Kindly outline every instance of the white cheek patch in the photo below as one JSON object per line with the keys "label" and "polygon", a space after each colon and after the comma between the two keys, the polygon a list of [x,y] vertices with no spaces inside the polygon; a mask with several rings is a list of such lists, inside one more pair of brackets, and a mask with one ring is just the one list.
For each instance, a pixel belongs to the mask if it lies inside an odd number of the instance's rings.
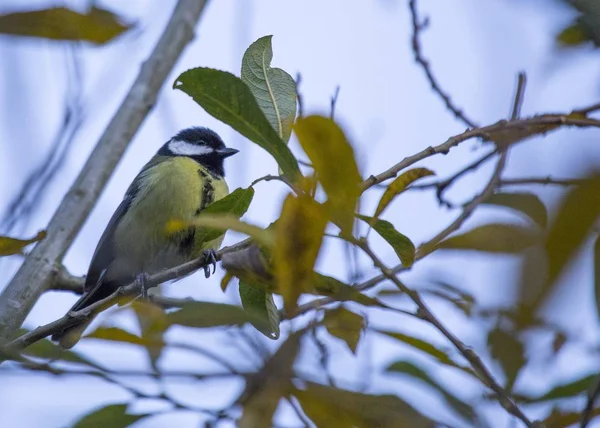
{"label": "white cheek patch", "polygon": [[213,148],[203,145],[192,144],[188,142],[180,140],[173,139],[169,144],[169,149],[172,153],[176,155],[189,156],[193,156],[206,155],[214,152]]}

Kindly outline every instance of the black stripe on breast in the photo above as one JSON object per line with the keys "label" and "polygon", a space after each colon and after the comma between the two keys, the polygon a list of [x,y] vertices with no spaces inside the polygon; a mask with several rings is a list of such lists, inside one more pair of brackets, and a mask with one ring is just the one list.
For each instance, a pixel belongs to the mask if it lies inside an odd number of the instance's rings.
{"label": "black stripe on breast", "polygon": [[204,185],[202,191],[201,205],[197,210],[195,214],[196,216],[200,214],[200,212],[214,201],[214,188],[211,179],[208,178],[207,174],[203,171],[199,169],[199,173],[202,177],[204,181]]}

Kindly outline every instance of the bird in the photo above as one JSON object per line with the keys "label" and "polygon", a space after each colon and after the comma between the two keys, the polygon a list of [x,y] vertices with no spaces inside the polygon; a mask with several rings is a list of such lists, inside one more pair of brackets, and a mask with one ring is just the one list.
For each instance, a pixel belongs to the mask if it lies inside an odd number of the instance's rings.
{"label": "bird", "polygon": [[[148,276],[203,256],[207,264],[204,268],[205,277],[210,277],[210,264],[216,270],[216,252],[222,243],[223,235],[208,242],[203,242],[203,234],[193,225],[171,233],[166,225],[174,219],[191,221],[212,203],[228,195],[229,189],[225,180],[224,159],[238,153],[237,149],[227,147],[217,133],[205,127],[191,127],[180,131],[162,146],[132,181],[126,192],[122,201],[110,219],[96,247],[86,276],[83,295],[67,313],[79,311],[107,297],[121,287],[140,280],[143,296],[145,292],[144,281]],[[78,342],[85,330],[98,312],[53,335],[51,339],[64,349],[70,349]]]}

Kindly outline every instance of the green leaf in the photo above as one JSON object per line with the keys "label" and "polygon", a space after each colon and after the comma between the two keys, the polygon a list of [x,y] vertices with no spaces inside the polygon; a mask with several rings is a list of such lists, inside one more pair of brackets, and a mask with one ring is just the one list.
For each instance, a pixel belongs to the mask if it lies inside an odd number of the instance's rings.
{"label": "green leaf", "polygon": [[421,368],[410,362],[406,361],[398,361],[391,364],[387,369],[388,372],[406,374],[420,380],[433,388],[442,394],[448,405],[453,408],[456,412],[476,426],[477,426],[477,417],[473,407],[458,398],[435,380],[426,372]]}
{"label": "green leaf", "polygon": [[284,173],[293,181],[297,181],[301,175],[297,162],[288,147],[273,128],[259,106],[254,96],[248,87],[242,80],[230,73],[208,68],[195,68],[185,72],[178,77],[174,84],[174,88],[181,90],[190,96],[211,115],[227,124],[246,137],[263,148],[273,156]]}
{"label": "green leaf", "polygon": [[520,212],[524,214],[541,226],[545,228],[547,224],[547,211],[545,206],[536,195],[529,193],[496,193],[491,195],[488,199],[483,202],[485,204],[497,205],[509,208]]}
{"label": "green leaf", "polygon": [[487,341],[493,358],[498,360],[507,378],[507,384],[505,387],[510,393],[520,371],[527,362],[524,354],[525,350],[523,345],[514,332],[508,332],[499,328],[495,328],[489,332]]}
{"label": "green leaf", "polygon": [[276,243],[273,258],[277,288],[283,297],[285,310],[289,311],[295,307],[298,299],[302,292],[310,289],[314,271],[314,266],[320,250],[327,222],[327,216],[323,206],[308,196],[294,196],[290,193],[284,202],[280,217],[276,225]]}
{"label": "green leaf", "polygon": [[477,378],[477,376],[470,368],[462,366],[454,362],[447,354],[447,353],[439,349],[430,343],[415,337],[401,333],[382,330],[376,330],[378,333],[383,334],[428,354],[436,359],[441,363],[448,366],[459,369]]}
{"label": "green leaf", "polygon": [[[238,188],[226,196],[212,203],[203,209],[200,215],[229,214],[238,219],[242,217],[247,211],[253,199],[255,192],[254,188],[250,187],[248,188]],[[223,230],[209,229],[203,232],[202,242],[208,242],[217,238],[225,233]]]}
{"label": "green leaf", "polygon": [[259,289],[247,284],[240,280],[239,285],[239,292],[242,304],[246,311],[255,315],[261,321],[253,323],[254,327],[270,339],[278,339],[280,334],[279,322],[280,323],[279,313],[273,299],[272,293],[268,293],[263,290]]}
{"label": "green leaf", "polygon": [[[582,415],[581,411],[572,412],[568,411],[561,410],[554,408],[551,414],[541,423],[543,427],[552,428],[562,428],[578,426],[581,423]],[[589,421],[590,421],[600,415],[600,407],[591,412]],[[586,426],[592,427],[591,423]]]}
{"label": "green leaf", "polygon": [[317,427],[346,427],[361,428],[384,427],[408,427],[431,428],[435,427],[436,423],[420,413],[407,403],[395,395],[369,395],[322,385],[306,381],[304,388],[295,390],[293,394],[298,400],[303,410]]}
{"label": "green leaf", "polygon": [[289,140],[296,113],[296,103],[297,95],[295,82],[289,74],[280,68],[270,68],[273,55],[272,46],[272,35],[261,38],[252,43],[246,51],[242,59],[241,78],[248,86],[255,97],[259,106],[277,133],[285,143]]}
{"label": "green leaf", "polygon": [[132,415],[127,413],[127,404],[123,403],[124,404],[114,404],[99,408],[79,419],[73,426],[73,428],[98,428],[102,427],[121,428],[126,428],[143,418],[149,416],[149,414],[142,414]]}
{"label": "green leaf", "polygon": [[85,41],[97,44],[104,44],[115,38],[131,27],[120,22],[118,17],[109,11],[93,6],[86,15],[63,7],[13,13],[0,16],[0,34],[4,34],[33,37],[56,40],[77,41]]}
{"label": "green leaf", "polygon": [[576,397],[587,393],[595,384],[599,375],[597,372],[596,374],[592,374],[573,381],[558,385],[554,387],[549,391],[539,396],[527,396],[519,397],[520,400],[529,403],[539,403],[549,401]]}
{"label": "green leaf", "polygon": [[594,248],[594,283],[595,297],[597,314],[600,319],[600,236],[598,236],[595,241]]}
{"label": "green leaf", "polygon": [[497,253],[514,253],[519,252],[528,248],[539,242],[539,236],[529,229],[517,226],[504,224],[488,224],[474,229],[463,234],[455,235],[441,242],[438,247],[440,249],[465,250],[470,250]]}
{"label": "green leaf", "polygon": [[98,327],[97,329],[88,334],[84,336],[84,338],[91,339],[98,339],[108,341],[125,343],[145,346],[148,343],[145,339],[127,331],[117,327]]}
{"label": "green leaf", "polygon": [[32,243],[40,241],[46,237],[46,231],[40,231],[34,238],[23,240],[2,236],[0,236],[0,256],[6,256],[21,253],[24,247],[28,246]]}
{"label": "green leaf", "polygon": [[323,323],[329,334],[342,340],[346,343],[351,351],[356,354],[356,351],[365,323],[364,317],[348,310],[342,307],[337,308],[325,312]]}
{"label": "green leaf", "polygon": [[556,36],[556,40],[560,46],[565,47],[571,47],[578,46],[582,44],[586,43],[592,40],[590,36],[586,30],[577,21],[570,25],[565,28]]}
{"label": "green leaf", "polygon": [[197,328],[206,328],[222,326],[241,325],[247,322],[261,322],[255,315],[247,313],[240,307],[226,304],[209,302],[189,302],[179,310],[166,314],[168,325],[179,325]]}
{"label": "green leaf", "polygon": [[373,216],[378,218],[381,214],[393,200],[397,196],[403,192],[408,186],[418,179],[436,174],[432,171],[425,168],[414,168],[399,175],[386,189],[380,200]]}
{"label": "green leaf", "polygon": [[358,218],[368,223],[384,240],[390,244],[402,262],[403,266],[410,267],[414,263],[415,253],[415,246],[409,238],[397,231],[391,223],[385,220],[358,214],[355,214]]}
{"label": "green leaf", "polygon": [[342,130],[333,120],[319,116],[311,116],[298,119],[294,128],[300,144],[309,158],[318,179],[322,185],[327,197],[327,205],[331,210],[332,217],[343,232],[351,233],[354,220],[354,214],[360,192],[359,185],[361,180],[353,149]]}

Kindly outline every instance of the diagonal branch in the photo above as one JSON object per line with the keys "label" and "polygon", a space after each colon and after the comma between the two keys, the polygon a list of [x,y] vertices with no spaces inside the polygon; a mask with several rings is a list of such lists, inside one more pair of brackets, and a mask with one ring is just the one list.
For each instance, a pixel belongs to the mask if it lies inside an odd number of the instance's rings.
{"label": "diagonal branch", "polygon": [[60,262],[94,206],[100,194],[129,143],[156,101],[157,94],[186,45],[193,39],[194,28],[206,4],[206,0],[179,0],[166,28],[149,58],[143,64],[139,74],[126,97],[106,129],[71,188],[56,211],[47,228],[48,238],[39,243],[33,250],[0,296],[0,344],[4,342],[22,323],[40,296],[51,284],[55,267]]}

